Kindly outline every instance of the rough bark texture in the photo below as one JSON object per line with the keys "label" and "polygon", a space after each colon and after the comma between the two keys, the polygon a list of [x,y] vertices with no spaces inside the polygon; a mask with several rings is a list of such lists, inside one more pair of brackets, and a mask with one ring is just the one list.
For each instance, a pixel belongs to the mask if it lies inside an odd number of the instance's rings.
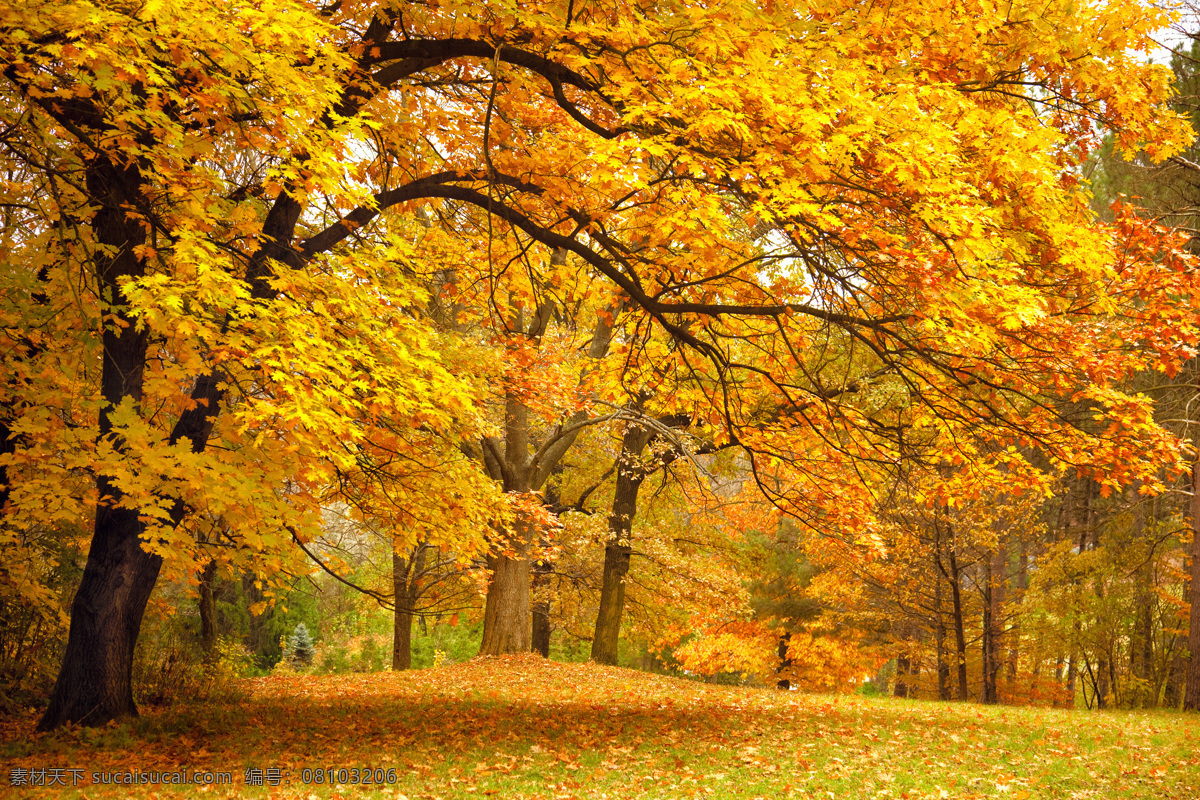
{"label": "rough bark texture", "polygon": [[[793,665],[793,661],[789,656],[789,652],[791,633],[787,631],[780,636],[778,644],[777,653],[779,660],[779,665],[776,672],[784,672],[790,669]],[[790,690],[790,680],[786,678],[777,681],[777,688],[784,690]]]}
{"label": "rough bark texture", "polygon": [[[490,576],[485,605],[484,627],[479,655],[495,655],[527,653],[531,650],[530,564],[529,553],[534,533],[527,521],[517,519],[510,530],[502,534],[503,541],[497,542],[500,552],[487,558]],[[520,400],[510,394],[506,403],[505,445],[500,470],[506,492],[528,492],[532,488],[535,466],[529,452],[529,433],[528,410]]]}
{"label": "rough bark texture", "polygon": [[[98,505],[92,542],[79,589],[73,601],[68,643],[49,706],[37,727],[46,731],[67,723],[101,725],[113,719],[137,714],[132,691],[132,660],[144,610],[161,566],[161,559],[142,548],[143,524],[136,509],[117,508],[124,493],[104,475],[97,480],[98,497],[109,498]],[[140,177],[136,165],[118,166],[101,157],[87,167],[85,178],[89,193],[100,205],[91,223],[98,242],[113,248],[109,255],[95,254],[99,290],[114,303],[108,311],[117,319],[106,324],[102,337],[101,391],[105,404],[100,413],[99,436],[103,439],[114,436],[110,412],[123,401],[141,402],[148,336],[126,313],[120,281],[142,276],[145,266],[132,249],[145,242],[145,232],[139,220],[127,213],[128,208],[140,205]],[[119,453],[125,446],[118,436],[112,443]]]}
{"label": "rough bark texture", "polygon": [[394,609],[394,623],[392,657],[392,669],[396,671],[406,670],[411,667],[411,649],[413,614],[402,605],[398,603]]}
{"label": "rough bark texture", "polygon": [[609,538],[606,544],[601,593],[590,658],[596,663],[613,665],[617,664],[620,627],[624,607],[625,579],[628,572],[632,550],[630,542],[633,521],[636,515],[638,493],[647,473],[639,459],[651,437],[650,433],[640,426],[630,425],[624,434],[617,474],[612,510],[608,520]]}
{"label": "rough bark texture", "polygon": [[524,548],[519,548],[511,555],[489,556],[488,563],[491,572],[486,601],[484,619],[484,632],[480,650],[480,655],[495,655],[525,653],[531,652],[530,565],[527,542]]}

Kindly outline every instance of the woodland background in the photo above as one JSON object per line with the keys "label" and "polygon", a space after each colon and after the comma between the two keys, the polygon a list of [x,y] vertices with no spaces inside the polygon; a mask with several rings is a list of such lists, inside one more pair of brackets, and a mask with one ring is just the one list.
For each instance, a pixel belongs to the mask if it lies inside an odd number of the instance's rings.
{"label": "woodland background", "polygon": [[406,670],[523,651],[733,684],[1073,708],[1195,708],[1200,701],[1193,498],[1198,372],[1194,243],[1200,156],[1185,123],[1200,127],[1195,29],[1167,68],[1148,66],[1137,47],[1168,18],[1136,3],[931,9],[914,2],[879,19],[857,4],[540,4],[522,9],[447,3],[5,4],[0,21],[4,39],[0,307],[0,703],[46,711],[41,725],[100,724],[134,711],[230,692],[236,677]]}

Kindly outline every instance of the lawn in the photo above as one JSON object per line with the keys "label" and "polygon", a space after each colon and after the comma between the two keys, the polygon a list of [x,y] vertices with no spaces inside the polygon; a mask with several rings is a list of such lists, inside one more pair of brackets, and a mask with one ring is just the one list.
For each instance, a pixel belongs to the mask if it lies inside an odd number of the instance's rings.
{"label": "lawn", "polygon": [[[617,668],[547,662],[535,657],[509,657],[404,673],[268,677],[244,682],[245,698],[151,712],[118,727],[34,735],[34,715],[3,720],[0,729],[0,797],[385,797],[391,800],[489,796],[509,798],[1012,798],[1200,798],[1200,716],[1155,712],[1084,712],[825,695],[713,686]],[[131,772],[179,776],[216,780],[228,773],[228,784],[128,786],[92,783]],[[13,786],[15,780],[57,785]]]}

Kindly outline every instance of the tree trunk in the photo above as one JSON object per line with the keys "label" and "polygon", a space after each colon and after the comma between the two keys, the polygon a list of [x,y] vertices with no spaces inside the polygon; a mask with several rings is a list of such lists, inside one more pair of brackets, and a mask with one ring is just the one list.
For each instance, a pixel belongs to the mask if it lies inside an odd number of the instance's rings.
{"label": "tree trunk", "polygon": [[408,670],[411,666],[411,650],[413,615],[403,602],[398,602],[394,607],[394,615],[392,661],[392,670],[397,671]]}
{"label": "tree trunk", "polygon": [[[1020,632],[1018,623],[1014,621],[1006,632],[1007,646],[1007,677],[1011,687],[1015,687],[1019,669],[1020,651]],[[1017,605],[1018,609],[1011,613],[1010,618],[1016,618],[1020,612],[1019,604],[1023,604],[1025,595],[1028,588],[1028,573],[1029,559],[1026,541],[1021,541],[1019,545],[1018,568],[1016,586],[1016,591],[1011,601],[1012,605]]]}
{"label": "tree trunk", "polygon": [[[528,520],[515,519],[510,530],[497,533],[497,552],[487,557],[490,576],[485,604],[484,627],[479,655],[494,655],[528,653],[531,649],[530,570],[529,554],[533,533]],[[497,469],[507,492],[524,493],[532,489],[534,466],[530,457],[528,407],[511,392],[506,398],[504,451],[501,465],[499,458]]]}
{"label": "tree trunk", "polygon": [[[534,602],[532,609],[532,623],[531,650],[545,658],[549,657],[551,631],[550,620],[550,601],[544,598]],[[546,561],[540,560],[533,565],[533,591],[535,595],[547,585],[551,567]]]}
{"label": "tree trunk", "polygon": [[959,700],[966,701],[968,697],[967,657],[963,606],[961,592],[961,576],[955,550],[952,546],[949,553],[950,568],[949,573],[953,610],[953,618],[956,646],[957,676],[957,696]]}
{"label": "tree trunk", "polygon": [[619,460],[612,510],[608,520],[609,539],[606,544],[601,593],[590,658],[597,664],[617,664],[620,627],[624,607],[625,583],[632,550],[630,542],[633,521],[636,515],[638,493],[647,473],[639,458],[652,436],[645,428],[631,424],[624,433]]}
{"label": "tree trunk", "polygon": [[897,656],[896,679],[893,692],[893,697],[906,698],[910,697],[910,687],[907,680],[911,670],[911,659],[906,651]]}
{"label": "tree trunk", "polygon": [[[544,555],[533,563],[532,591],[533,595],[531,647],[533,652],[537,653],[544,658],[549,658],[551,633],[549,588],[554,565]],[[557,514],[561,514],[560,480],[564,470],[560,461],[552,470],[552,478],[547,481],[543,494],[545,505]]]}
{"label": "tree trunk", "polygon": [[[483,641],[480,650],[481,655],[528,653],[531,649],[532,610],[530,604],[530,550],[536,534],[528,521],[516,520],[501,551],[487,558],[491,574],[485,606]],[[577,412],[560,424],[531,455],[528,408],[518,396],[510,392],[506,398],[503,453],[496,439],[489,437],[483,441],[483,461],[490,476],[502,484],[507,493],[526,493],[540,489],[579,435],[580,426],[587,418],[586,411]],[[522,312],[516,311],[514,328],[533,341],[539,341],[554,311],[554,302],[548,301],[540,305],[527,326]],[[603,358],[611,339],[612,327],[601,318],[597,321],[589,351],[590,358]],[[552,257],[552,264],[566,264],[566,250],[556,250]]]}
{"label": "tree trunk", "polygon": [[412,627],[418,600],[421,594],[420,579],[424,568],[427,546],[419,543],[406,558],[393,551],[392,555],[393,575],[393,602],[394,606],[392,664],[392,670],[405,670],[411,668],[411,653]]}
{"label": "tree trunk", "polygon": [[939,700],[945,701],[951,699],[950,680],[950,668],[947,657],[946,646],[947,632],[943,608],[943,589],[941,580],[936,580],[934,589],[935,637],[937,673],[937,688]]}
{"label": "tree trunk", "polygon": [[[111,720],[137,714],[132,691],[133,654],[144,611],[161,567],[161,558],[142,549],[143,524],[138,509],[118,507],[125,493],[106,475],[97,479],[99,501],[89,554],[79,588],[73,602],[68,641],[62,665],[48,707],[37,728],[46,731],[70,722],[99,727]],[[137,407],[141,402],[149,333],[129,315],[120,282],[144,275],[144,264],[133,250],[146,242],[142,222],[127,210],[143,202],[138,191],[142,181],[136,165],[119,167],[100,156],[86,168],[85,179],[89,195],[101,205],[91,222],[98,242],[113,248],[111,255],[100,252],[94,254],[101,297],[112,298],[104,313],[112,318],[102,332],[101,394],[104,401],[99,417],[99,439],[111,439],[115,450],[123,454],[127,447],[120,436],[114,434],[110,413],[125,400]]]}
{"label": "tree trunk", "polygon": [[990,557],[985,564],[983,595],[983,617],[981,633],[981,682],[979,702],[986,704],[996,703],[996,675],[997,667],[995,651],[996,647],[993,598],[994,588],[992,569],[992,561]]}
{"label": "tree trunk", "polygon": [[269,668],[276,653],[274,648],[279,644],[269,638],[269,623],[273,616],[274,611],[272,606],[267,606],[261,613],[256,614],[250,609],[264,600],[264,594],[258,582],[257,576],[251,573],[247,573],[242,576],[242,596],[248,610],[248,627],[244,642],[245,646],[255,656],[260,668]]}
{"label": "tree trunk", "polygon": [[1147,584],[1137,598],[1137,632],[1135,638],[1131,667],[1137,686],[1133,700],[1134,707],[1143,708],[1155,707],[1157,698],[1154,663],[1154,625],[1151,587]]}
{"label": "tree trunk", "polygon": [[[777,668],[777,672],[789,670],[792,666],[793,662],[789,655],[791,632],[785,632],[780,636],[778,644],[777,653],[780,662]],[[784,690],[790,690],[791,686],[789,679],[785,678],[777,681],[777,688]]]}
{"label": "tree trunk", "polygon": [[215,559],[209,561],[200,575],[198,590],[198,601],[201,626],[201,644],[207,662],[211,664],[217,659],[216,645],[217,638],[216,627],[216,613],[214,591],[214,584],[217,572],[217,563]]}
{"label": "tree trunk", "polygon": [[1191,549],[1190,586],[1190,602],[1189,629],[1187,645],[1188,658],[1184,690],[1183,708],[1187,710],[1200,711],[1200,454],[1193,466],[1192,475],[1191,525],[1193,534]]}
{"label": "tree trunk", "polygon": [[525,653],[531,652],[530,567],[527,541],[524,547],[516,550],[513,555],[488,556],[487,562],[491,573],[486,600],[484,618],[484,632],[479,655],[495,655]]}
{"label": "tree trunk", "polygon": [[992,704],[999,702],[998,679],[1002,665],[1001,650],[1004,634],[1005,581],[1008,561],[1006,542],[1002,534],[997,540],[997,546],[985,562],[982,644],[982,684],[980,698],[981,703]]}
{"label": "tree trunk", "polygon": [[625,579],[629,566],[631,547],[618,541],[613,541],[606,544],[600,600],[591,651],[591,658],[595,663],[617,665],[620,626],[624,608]]}

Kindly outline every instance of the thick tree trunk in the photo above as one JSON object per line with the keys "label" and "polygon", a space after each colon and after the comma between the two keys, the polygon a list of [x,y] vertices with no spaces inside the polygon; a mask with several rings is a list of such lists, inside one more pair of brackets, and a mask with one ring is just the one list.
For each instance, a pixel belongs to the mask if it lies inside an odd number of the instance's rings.
{"label": "thick tree trunk", "polygon": [[[499,552],[487,558],[490,576],[485,605],[483,634],[479,655],[494,655],[528,653],[531,649],[530,565],[529,556],[533,533],[528,520],[517,519],[510,530],[499,535]],[[532,487],[534,466],[529,454],[529,432],[528,409],[520,399],[510,393],[506,401],[505,442],[502,466],[497,458],[498,469],[507,492],[528,492]]]}
{"label": "thick tree trunk", "polygon": [[413,614],[407,609],[403,603],[398,603],[394,608],[394,621],[392,659],[392,670],[397,671],[408,670],[411,666]]}
{"label": "thick tree trunk", "polygon": [[600,601],[591,650],[591,658],[595,663],[615,665],[618,660],[619,631],[624,608],[625,578],[628,572],[631,550],[631,546],[614,540],[606,545]]}
{"label": "thick tree trunk", "polygon": [[[137,509],[117,507],[125,494],[105,475],[97,480],[99,498],[92,541],[81,584],[73,601],[68,643],[49,706],[37,727],[45,732],[68,722],[96,726],[137,713],[132,691],[132,658],[143,615],[161,566],[161,558],[142,549],[143,524]],[[134,254],[134,247],[145,243],[145,229],[128,210],[139,205],[141,179],[136,166],[119,167],[102,157],[87,166],[85,178],[89,194],[101,205],[91,222],[98,242],[113,248],[111,254],[95,253],[99,290],[112,304],[105,312],[115,318],[105,324],[102,337],[101,393],[104,401],[99,418],[99,438],[110,439],[117,452],[125,451],[125,442],[114,432],[110,413],[125,400],[137,406],[142,399],[148,335],[128,313],[120,282],[144,275],[144,263]]]}
{"label": "thick tree trunk", "polygon": [[520,548],[512,555],[489,556],[488,563],[491,573],[485,605],[483,638],[480,649],[480,655],[495,655],[525,653],[531,652],[530,565],[527,541],[524,548]]}
{"label": "thick tree trunk", "polygon": [[630,540],[640,487],[646,476],[646,471],[639,458],[651,438],[649,431],[631,424],[625,431],[620,454],[612,510],[608,520],[609,539],[606,545],[600,601],[592,645],[591,658],[596,663],[613,665],[617,664],[620,626],[623,613],[625,593],[625,579],[628,572],[632,550]]}
{"label": "thick tree trunk", "polygon": [[[73,603],[67,648],[48,708],[38,725],[38,730],[47,731],[67,723],[100,726],[114,719],[137,715],[132,689],[132,667],[134,650],[145,608],[161,567],[161,558],[144,551],[140,537],[141,527],[136,510],[101,507],[97,512],[96,529],[81,583]],[[100,492],[117,490],[102,479]]]}

